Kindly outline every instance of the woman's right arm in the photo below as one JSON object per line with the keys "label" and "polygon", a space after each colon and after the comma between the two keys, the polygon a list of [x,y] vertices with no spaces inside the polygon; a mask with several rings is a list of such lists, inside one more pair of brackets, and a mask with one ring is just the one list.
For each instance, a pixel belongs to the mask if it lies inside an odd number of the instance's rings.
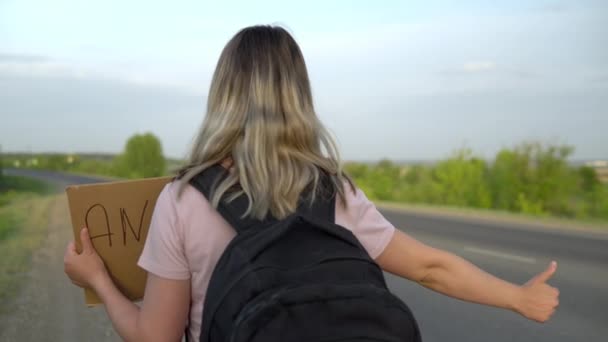
{"label": "woman's right arm", "polygon": [[532,320],[543,322],[547,321],[554,312],[558,304],[559,291],[545,283],[555,272],[557,267],[554,261],[547,269],[533,278],[523,286],[516,285],[498,278],[485,272],[469,262],[451,253],[425,245],[399,230],[395,230],[392,238],[384,250],[376,259],[383,270],[416,282],[437,292],[456,298],[467,301],[513,310]]}

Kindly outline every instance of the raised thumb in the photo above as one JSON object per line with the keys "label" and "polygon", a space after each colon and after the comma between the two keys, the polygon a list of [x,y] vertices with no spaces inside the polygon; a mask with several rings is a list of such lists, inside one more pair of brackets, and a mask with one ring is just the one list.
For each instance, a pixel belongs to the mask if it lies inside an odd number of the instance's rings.
{"label": "raised thumb", "polygon": [[549,265],[547,269],[533,278],[532,281],[534,283],[544,283],[548,281],[554,274],[556,271],[557,267],[557,263],[553,260]]}

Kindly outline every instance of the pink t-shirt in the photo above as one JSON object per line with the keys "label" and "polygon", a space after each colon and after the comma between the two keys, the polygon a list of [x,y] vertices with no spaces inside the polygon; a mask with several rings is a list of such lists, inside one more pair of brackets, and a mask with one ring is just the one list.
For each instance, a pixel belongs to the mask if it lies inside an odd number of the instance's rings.
{"label": "pink t-shirt", "polygon": [[[163,278],[180,280],[191,279],[191,304],[189,322],[183,322],[188,325],[189,340],[198,340],[201,324],[204,299],[211,273],[225,248],[236,233],[200,192],[190,185],[185,188],[181,198],[177,199],[177,181],[166,185],[160,194],[155,207],[145,246],[139,260],[138,265],[147,271]],[[346,198],[347,204],[346,209],[336,200],[335,223],[351,230],[371,256],[375,258],[380,255],[392,237],[395,228],[378,211],[373,203],[369,201],[361,190],[357,189],[356,194],[348,189]]]}

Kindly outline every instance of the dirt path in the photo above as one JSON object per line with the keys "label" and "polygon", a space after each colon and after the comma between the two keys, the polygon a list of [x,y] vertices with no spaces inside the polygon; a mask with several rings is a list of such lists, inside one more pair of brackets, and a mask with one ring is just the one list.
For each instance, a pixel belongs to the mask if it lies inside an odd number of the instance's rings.
{"label": "dirt path", "polygon": [[11,305],[15,310],[0,319],[0,341],[4,342],[15,341],[121,341],[115,333],[103,307],[87,308],[84,304],[83,291],[70,283],[63,271],[63,255],[65,247],[72,236],[69,220],[69,213],[65,196],[57,196],[52,204],[48,220],[48,236],[40,250],[33,255],[33,264],[23,288]]}

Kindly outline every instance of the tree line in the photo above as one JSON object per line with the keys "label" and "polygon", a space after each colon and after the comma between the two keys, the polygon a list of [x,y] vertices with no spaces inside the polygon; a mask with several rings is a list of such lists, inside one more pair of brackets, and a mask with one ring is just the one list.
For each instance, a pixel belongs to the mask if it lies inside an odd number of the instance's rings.
{"label": "tree line", "polygon": [[[491,209],[537,215],[547,215],[567,217],[608,219],[608,184],[601,183],[594,168],[586,166],[573,166],[568,160],[574,151],[572,146],[544,144],[537,142],[526,142],[513,147],[501,149],[491,161],[476,156],[470,149],[460,149],[447,158],[430,165],[400,165],[386,159],[374,164],[352,162],[345,165],[346,171],[360,188],[373,200]],[[143,178],[167,175],[167,161],[163,155],[161,141],[151,133],[133,135],[129,138],[122,153],[107,160],[86,158],[64,154],[35,156],[27,155],[4,159],[3,166],[15,166],[95,174],[126,178]]]}
{"label": "tree line", "polygon": [[574,150],[571,146],[561,145],[547,145],[535,142],[525,142],[514,147],[500,150],[490,162],[477,156],[469,149],[463,149],[455,152],[448,158],[431,165],[421,165],[402,166],[385,159],[373,165],[358,163],[346,164],[346,170],[369,197],[376,200],[501,210],[529,214],[584,218],[608,218],[608,186],[600,182],[595,170],[587,166],[573,166],[567,160]]}
{"label": "tree line", "polygon": [[163,154],[161,140],[152,133],[145,133],[132,135],[126,142],[123,152],[108,160],[101,158],[86,158],[78,155],[60,154],[27,154],[3,158],[4,167],[21,167],[59,171],[85,173],[124,178],[143,178],[163,176],[167,173],[167,163]]}

